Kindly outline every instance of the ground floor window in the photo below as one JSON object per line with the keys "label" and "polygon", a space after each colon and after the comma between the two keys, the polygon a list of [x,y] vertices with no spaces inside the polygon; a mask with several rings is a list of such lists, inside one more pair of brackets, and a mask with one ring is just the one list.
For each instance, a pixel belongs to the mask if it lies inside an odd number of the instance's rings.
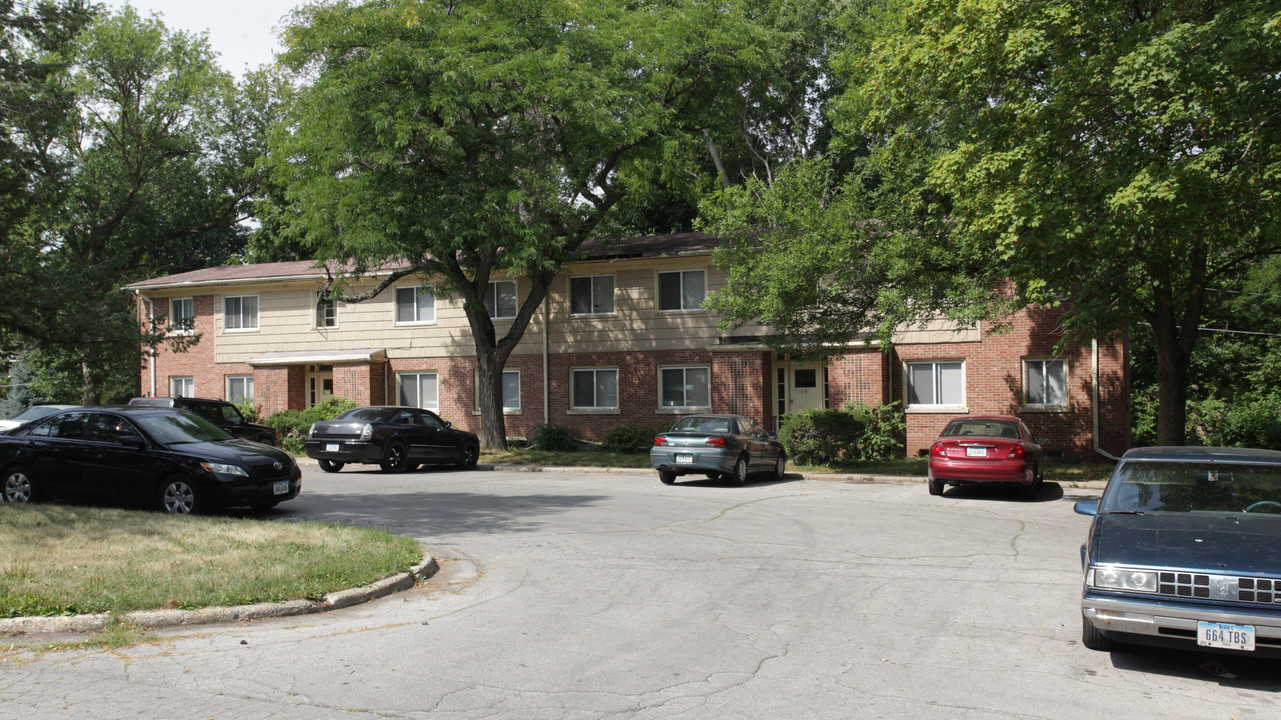
{"label": "ground floor window", "polygon": [[[504,370],[502,376],[501,390],[502,396],[502,407],[505,412],[519,412],[521,407],[520,374],[519,370]],[[477,372],[477,410],[479,410],[479,372]]]}
{"label": "ground floor window", "polygon": [[1024,404],[1028,406],[1063,407],[1067,406],[1066,391],[1066,372],[1065,361],[1061,359],[1024,360]]}
{"label": "ground floor window", "polygon": [[194,378],[190,377],[170,377],[170,394],[174,397],[195,397]]}
{"label": "ground floor window", "polygon": [[254,380],[252,375],[229,375],[226,379],[226,399],[233,403],[244,401],[252,401],[254,394]]}
{"label": "ground floor window", "polygon": [[423,372],[419,373],[399,373],[398,378],[399,391],[398,396],[399,405],[434,410],[439,410],[438,389],[438,374],[434,372]]}
{"label": "ground floor window", "polygon": [[660,402],[662,408],[710,408],[710,369],[706,366],[696,366],[692,367],[669,367],[660,369]]}
{"label": "ground floor window", "polygon": [[962,406],[964,402],[963,362],[959,361],[930,361],[907,363],[907,393],[909,406]]}
{"label": "ground floor window", "polygon": [[572,371],[572,407],[576,409],[618,409],[618,371],[614,368],[601,368],[599,369],[576,369]]}

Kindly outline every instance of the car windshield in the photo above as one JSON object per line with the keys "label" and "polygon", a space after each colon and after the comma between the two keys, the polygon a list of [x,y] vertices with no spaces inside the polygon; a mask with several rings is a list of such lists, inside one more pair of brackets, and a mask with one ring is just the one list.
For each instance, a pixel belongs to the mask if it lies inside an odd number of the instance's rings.
{"label": "car windshield", "polygon": [[400,409],[392,407],[364,407],[350,410],[339,415],[334,419],[344,421],[383,422],[389,422],[391,418]]}
{"label": "car windshield", "polygon": [[161,414],[136,417],[137,422],[157,441],[166,445],[173,444],[205,442],[232,439],[231,435],[206,419],[183,412]]}
{"label": "car windshield", "polygon": [[1252,464],[1165,462],[1127,462],[1120,468],[1109,485],[1102,512],[1141,513],[1281,513],[1281,466]]}
{"label": "car windshield", "polygon": [[955,420],[947,426],[941,436],[945,437],[962,436],[975,436],[996,437],[1012,439],[1020,439],[1017,422],[989,419]]}
{"label": "car windshield", "polygon": [[680,420],[673,426],[672,431],[716,433],[734,433],[732,419],[724,417],[700,416],[688,416]]}

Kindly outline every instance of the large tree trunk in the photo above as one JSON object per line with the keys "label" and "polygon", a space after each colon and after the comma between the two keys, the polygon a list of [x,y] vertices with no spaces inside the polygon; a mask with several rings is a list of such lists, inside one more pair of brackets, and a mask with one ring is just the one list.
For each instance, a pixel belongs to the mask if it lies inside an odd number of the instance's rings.
{"label": "large tree trunk", "polygon": [[90,351],[82,348],[80,352],[81,360],[82,384],[82,392],[81,405],[88,407],[98,405],[98,391],[93,378],[94,366]]}
{"label": "large tree trunk", "polygon": [[1174,307],[1167,303],[1156,302],[1150,321],[1154,337],[1157,360],[1158,401],[1157,424],[1157,444],[1162,445],[1185,445],[1186,439],[1187,401],[1192,352],[1199,337],[1200,293],[1194,293],[1183,310],[1182,318],[1178,317]]}
{"label": "large tree trunk", "polygon": [[499,348],[490,347],[488,352],[482,352],[478,345],[478,403],[482,418],[481,447],[488,449],[506,449],[505,417],[502,400],[502,376],[506,361],[511,351],[503,351]]}

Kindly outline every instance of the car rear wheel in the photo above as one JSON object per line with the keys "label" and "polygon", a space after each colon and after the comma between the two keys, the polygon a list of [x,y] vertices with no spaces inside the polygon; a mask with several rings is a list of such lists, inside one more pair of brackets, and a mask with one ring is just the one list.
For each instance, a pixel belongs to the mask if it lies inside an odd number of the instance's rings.
{"label": "car rear wheel", "polygon": [[408,467],[408,458],[406,449],[401,443],[394,443],[389,445],[380,464],[382,471],[389,473],[396,473],[403,472]]}
{"label": "car rear wheel", "polygon": [[774,471],[774,479],[778,480],[782,480],[786,473],[786,454],[780,451],[776,463]]}
{"label": "car rear wheel", "polygon": [[334,473],[338,472],[343,468],[345,464],[341,462],[324,459],[319,459],[318,462],[320,468],[327,473]]}
{"label": "car rear wheel", "polygon": [[935,496],[941,496],[944,491],[944,484],[941,480],[929,479],[928,482],[928,490],[930,495]]}
{"label": "car rear wheel", "polygon": [[462,469],[471,470],[477,466],[479,454],[479,450],[478,446],[468,443],[463,446],[460,451],[460,457],[457,466]]}
{"label": "car rear wheel", "polygon": [[748,481],[748,461],[746,455],[740,455],[734,466],[732,477],[735,482],[739,485],[745,485]]}
{"label": "car rear wheel", "polygon": [[196,513],[202,506],[199,494],[186,478],[178,478],[169,479],[162,487],[160,494],[160,508],[170,514],[180,515]]}
{"label": "car rear wheel", "polygon": [[666,471],[659,471],[658,476],[663,485],[670,485],[674,483],[676,479],[676,475],[674,472]]}
{"label": "car rear wheel", "polygon": [[9,471],[4,480],[3,495],[5,501],[13,503],[27,503],[34,502],[36,498],[36,489],[30,475],[26,469],[21,467],[16,467]]}
{"label": "car rear wheel", "polygon": [[1083,615],[1082,618],[1082,644],[1088,649],[1099,651],[1111,651],[1115,645],[1115,641],[1105,636]]}

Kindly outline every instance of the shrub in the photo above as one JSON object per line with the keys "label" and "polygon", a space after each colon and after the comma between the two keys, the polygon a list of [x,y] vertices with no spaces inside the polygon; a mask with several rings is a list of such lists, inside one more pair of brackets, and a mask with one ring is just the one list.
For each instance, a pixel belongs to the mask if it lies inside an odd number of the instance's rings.
{"label": "shrub", "polygon": [[239,402],[234,403],[234,404],[246,421],[253,423],[261,423],[260,416],[260,409],[250,400],[242,398]]}
{"label": "shrub", "polygon": [[653,440],[657,433],[654,428],[642,425],[634,421],[625,423],[608,428],[604,436],[602,447],[608,451],[627,454],[641,452],[652,446]]}
{"label": "shrub", "polygon": [[332,419],[343,412],[358,406],[355,402],[343,397],[333,397],[306,410],[288,410],[276,413],[268,417],[263,423],[277,431],[279,447],[295,455],[299,455],[305,453],[305,439],[312,423]]}
{"label": "shrub", "polygon": [[895,459],[904,457],[906,450],[906,420],[897,402],[886,405],[871,406],[860,403],[845,408],[863,425],[863,431],[858,443],[858,459],[870,461]]}
{"label": "shrub", "polygon": [[863,433],[864,426],[852,413],[835,410],[815,409],[783,416],[778,437],[790,458],[799,463],[826,465],[834,463],[841,459],[852,460],[858,457],[858,443]]}
{"label": "shrub", "polygon": [[568,427],[540,424],[535,426],[528,441],[531,448],[546,451],[567,451],[573,449],[573,437],[572,430]]}

